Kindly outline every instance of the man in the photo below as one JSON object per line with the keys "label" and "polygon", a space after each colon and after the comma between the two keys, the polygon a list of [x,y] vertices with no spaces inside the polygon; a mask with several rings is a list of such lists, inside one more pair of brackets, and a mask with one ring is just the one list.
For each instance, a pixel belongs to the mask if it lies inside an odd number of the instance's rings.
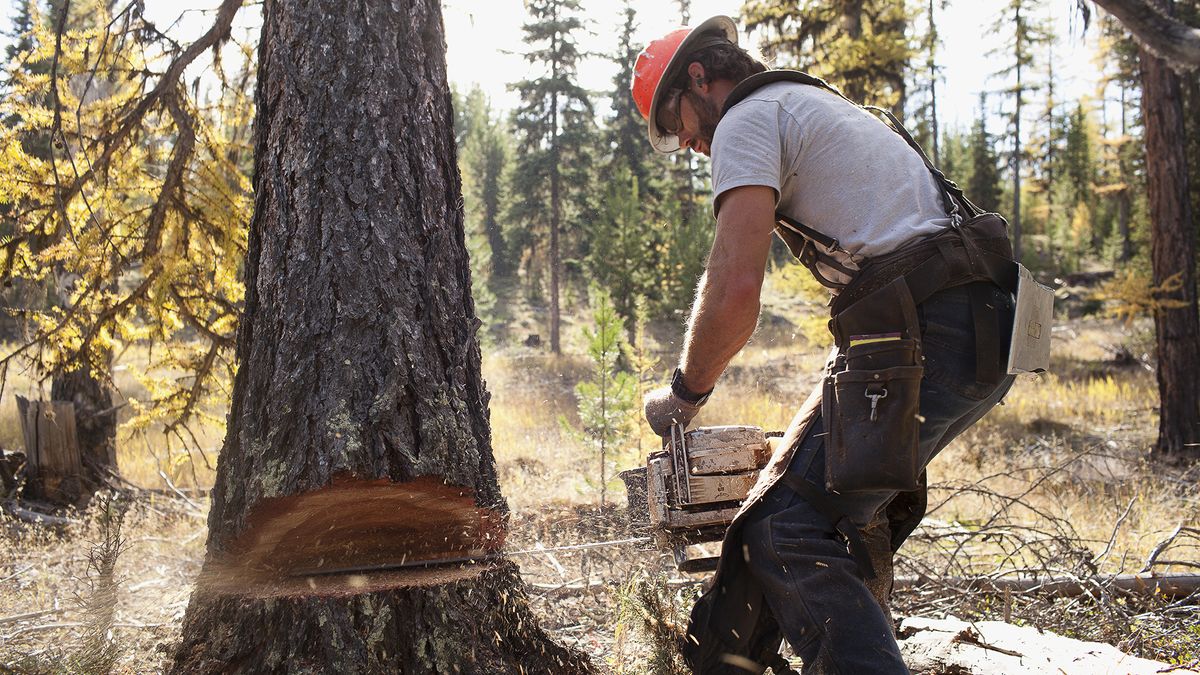
{"label": "man", "polygon": [[1013,381],[1004,374],[1015,284],[1003,219],[979,211],[931,166],[911,140],[815,78],[784,71],[769,71],[737,46],[737,28],[729,18],[718,16],[650,43],[638,58],[632,89],[653,147],[661,153],[686,148],[711,156],[716,232],[671,386],[648,394],[645,415],[655,432],[666,436],[673,424],[687,425],[712,393],[722,372],[755,331],[764,273],[774,230],[833,294],[831,327],[837,346],[823,381],[794,419],[779,449],[729,530],[712,587],[694,608],[684,651],[692,668],[701,673],[758,673],[777,660],[781,634],[803,660],[805,673],[906,673],[886,610],[891,555],[924,513],[923,467],[943,446],[997,404]]}

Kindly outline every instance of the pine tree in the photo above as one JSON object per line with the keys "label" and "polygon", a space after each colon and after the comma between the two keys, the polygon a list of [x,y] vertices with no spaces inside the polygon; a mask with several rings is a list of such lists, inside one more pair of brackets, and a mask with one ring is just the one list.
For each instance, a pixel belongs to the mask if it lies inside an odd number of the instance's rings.
{"label": "pine tree", "polygon": [[915,52],[906,35],[910,19],[906,4],[892,0],[806,0],[799,2],[784,0],[746,0],[741,8],[746,31],[760,30],[763,37],[760,46],[769,57],[826,79],[840,88],[851,100],[889,108],[900,117],[904,114],[907,93],[906,74]]}
{"label": "pine tree", "polygon": [[486,247],[480,246],[480,252],[485,254],[474,269],[484,273],[481,282],[490,287],[496,279],[508,278],[514,267],[503,234],[503,217],[506,205],[511,153],[511,137],[503,120],[495,114],[483,91],[476,84],[456,108],[456,117],[461,128],[456,130],[457,145],[460,149],[459,160],[464,182],[464,205],[466,213],[468,235],[486,241]]}
{"label": "pine tree", "polygon": [[1144,195],[1144,172],[1136,168],[1142,162],[1140,144],[1133,134],[1139,123],[1136,102],[1140,85],[1137,48],[1132,39],[1114,18],[1102,14],[1100,21],[1099,61],[1103,76],[1101,81],[1102,100],[1108,102],[1108,96],[1103,93],[1111,83],[1117,87],[1117,102],[1118,120],[1115,125],[1115,133],[1106,132],[1103,147],[1106,159],[1102,194],[1110,196],[1114,203],[1114,207],[1118,240],[1116,257],[1119,262],[1129,261],[1134,255],[1133,222],[1134,202]]}
{"label": "pine tree", "polygon": [[630,91],[633,75],[633,69],[640,49],[634,41],[634,34],[637,29],[636,12],[631,0],[625,0],[622,12],[624,18],[618,40],[618,46],[611,59],[617,67],[611,98],[612,117],[607,122],[607,140],[613,154],[612,165],[627,167],[637,181],[645,198],[653,201],[656,196],[650,187],[652,179],[651,171],[658,171],[658,167],[651,167],[651,153],[647,145],[646,124],[637,109]]}
{"label": "pine tree", "polygon": [[1093,150],[1093,138],[1094,132],[1086,106],[1086,100],[1077,101],[1076,107],[1068,119],[1063,150],[1062,165],[1068,187],[1069,203],[1091,202],[1095,181],[1095,161]]}
{"label": "pine tree", "polygon": [[972,164],[970,134],[957,128],[943,127],[939,144],[941,151],[941,159],[938,166],[948,178],[968,191],[967,196],[971,197],[969,189],[972,173]]}
{"label": "pine tree", "polygon": [[618,364],[620,358],[628,349],[628,341],[624,338],[625,323],[618,314],[608,291],[601,284],[591,286],[588,302],[592,312],[591,327],[585,327],[584,334],[592,369],[588,377],[577,384],[578,409],[582,428],[582,436],[596,455],[598,468],[598,482],[601,507],[606,501],[608,484],[614,474],[614,461],[618,459],[620,449],[631,436],[636,405],[634,394],[637,390],[635,378],[631,373],[620,370]]}
{"label": "pine tree", "polygon": [[653,292],[657,281],[654,277],[654,258],[655,230],[643,224],[644,203],[640,195],[639,183],[628,168],[618,164],[611,172],[603,193],[597,217],[588,223],[585,230],[589,246],[584,262],[588,278],[605,289],[618,313],[627,320],[631,330],[636,298]]}
{"label": "pine tree", "polygon": [[1027,93],[1036,89],[1036,85],[1030,81],[1035,63],[1036,48],[1048,41],[1048,33],[1043,21],[1035,14],[1040,5],[1034,0],[1008,0],[992,25],[992,33],[1008,36],[1003,45],[991,53],[999,58],[1004,58],[1008,65],[993,74],[1009,81],[1003,92],[1012,99],[1012,109],[1006,116],[1010,131],[1010,157],[1009,166],[1013,187],[1013,204],[1009,219],[1013,235],[1014,256],[1020,261],[1022,254],[1022,240],[1021,183],[1025,150],[1021,127],[1024,106]]}
{"label": "pine tree", "polygon": [[1049,233],[1067,229],[1070,224],[1070,216],[1074,206],[1062,193],[1062,153],[1068,119],[1059,111],[1063,103],[1057,99],[1057,78],[1055,70],[1054,48],[1056,44],[1056,38],[1050,31],[1048,22],[1044,24],[1046,32],[1043,45],[1046,49],[1046,56],[1041,64],[1045,68],[1043,78],[1037,87],[1042,92],[1040,113],[1034,118],[1027,143],[1029,181],[1027,191],[1030,196],[1030,205],[1025,212],[1034,217],[1033,222],[1027,223],[1025,230]]}
{"label": "pine tree", "polygon": [[971,170],[967,185],[966,193],[971,200],[986,211],[998,212],[1000,207],[1001,187],[998,160],[994,147],[993,139],[986,129],[987,114],[985,93],[980,93],[980,114],[974,124],[969,142]]}
{"label": "pine tree", "polygon": [[917,93],[925,94],[914,109],[911,117],[913,121],[907,125],[913,132],[914,137],[926,151],[935,166],[942,166],[938,109],[938,84],[941,78],[941,69],[937,62],[937,52],[940,45],[940,38],[938,33],[936,11],[945,9],[949,0],[927,0],[925,7],[925,28],[920,45],[920,50],[924,58],[921,68],[915,75],[918,79]]}
{"label": "pine tree", "polygon": [[[662,238],[654,257],[656,264],[656,276],[659,281],[657,289],[650,296],[652,315],[677,320],[682,319],[691,305],[698,282],[703,272],[714,234],[712,218],[694,203],[668,202],[661,205],[660,222],[653,224],[653,228],[662,232]],[[691,205],[690,211],[685,211],[685,206]]]}
{"label": "pine tree", "polygon": [[[583,27],[578,0],[530,0],[526,5],[530,20],[523,26],[526,44],[533,46],[524,56],[529,63],[544,69],[540,77],[524,80],[511,86],[520,92],[522,102],[513,118],[520,137],[520,152],[513,178],[514,203],[513,218],[516,223],[527,223],[545,233],[550,283],[549,331],[551,351],[560,354],[560,298],[562,279],[562,254],[560,236],[568,201],[582,202],[586,195],[588,182],[567,179],[564,174],[570,169],[576,178],[588,178],[590,173],[589,144],[593,119],[592,107],[587,92],[575,82],[576,71],[583,57],[575,39]],[[533,249],[538,242],[526,239],[514,243]]]}

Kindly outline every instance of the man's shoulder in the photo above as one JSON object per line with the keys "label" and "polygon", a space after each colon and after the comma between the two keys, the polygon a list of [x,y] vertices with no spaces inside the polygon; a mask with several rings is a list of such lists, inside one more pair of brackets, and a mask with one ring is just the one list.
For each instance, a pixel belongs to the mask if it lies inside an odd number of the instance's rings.
{"label": "man's shoulder", "polygon": [[827,100],[831,99],[842,100],[837,95],[819,86],[796,81],[776,81],[764,85],[747,94],[743,99],[730,108],[728,112],[732,113],[740,108],[747,109],[760,109],[765,104],[775,104],[786,109],[796,102],[810,100]]}

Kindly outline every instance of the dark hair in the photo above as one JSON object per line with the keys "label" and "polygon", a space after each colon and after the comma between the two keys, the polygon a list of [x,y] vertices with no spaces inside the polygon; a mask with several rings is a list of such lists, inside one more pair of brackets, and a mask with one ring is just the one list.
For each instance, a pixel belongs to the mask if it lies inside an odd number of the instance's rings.
{"label": "dark hair", "polygon": [[680,71],[671,80],[672,88],[686,89],[688,84],[687,66],[693,62],[699,62],[704,68],[707,80],[729,79],[736,84],[750,76],[768,70],[765,65],[752,57],[743,49],[729,42],[724,42],[702,48],[688,55],[680,65]]}

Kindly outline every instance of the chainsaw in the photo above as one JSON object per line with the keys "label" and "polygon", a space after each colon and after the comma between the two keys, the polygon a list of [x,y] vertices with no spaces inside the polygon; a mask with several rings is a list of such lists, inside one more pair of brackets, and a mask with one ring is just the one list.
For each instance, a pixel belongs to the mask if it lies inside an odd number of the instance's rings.
{"label": "chainsaw", "polygon": [[648,525],[658,549],[672,553],[677,568],[684,572],[707,572],[715,569],[718,557],[704,554],[693,556],[691,549],[694,545],[722,540],[728,527],[772,454],[772,439],[782,436],[781,432],[764,433],[761,428],[752,426],[725,426],[703,427],[685,431],[682,425],[673,425],[662,450],[648,454],[646,466],[621,472],[620,476],[625,483],[631,521],[636,525]]}
{"label": "chainsaw", "polygon": [[[765,433],[761,428],[752,426],[724,426],[702,427],[688,431],[676,424],[664,439],[663,450],[650,453],[645,466],[620,473],[626,487],[631,525],[649,529],[654,547],[673,554],[676,567],[683,572],[707,572],[715,569],[718,557],[705,554],[693,555],[693,546],[722,540],[728,527],[772,454],[772,443],[782,432]],[[505,555],[538,553],[538,549],[505,552],[474,550],[429,558],[401,555],[398,560],[364,561],[303,566],[287,575],[306,577],[474,565],[499,560]],[[567,547],[577,548],[646,541],[645,536],[619,542],[603,542]]]}

